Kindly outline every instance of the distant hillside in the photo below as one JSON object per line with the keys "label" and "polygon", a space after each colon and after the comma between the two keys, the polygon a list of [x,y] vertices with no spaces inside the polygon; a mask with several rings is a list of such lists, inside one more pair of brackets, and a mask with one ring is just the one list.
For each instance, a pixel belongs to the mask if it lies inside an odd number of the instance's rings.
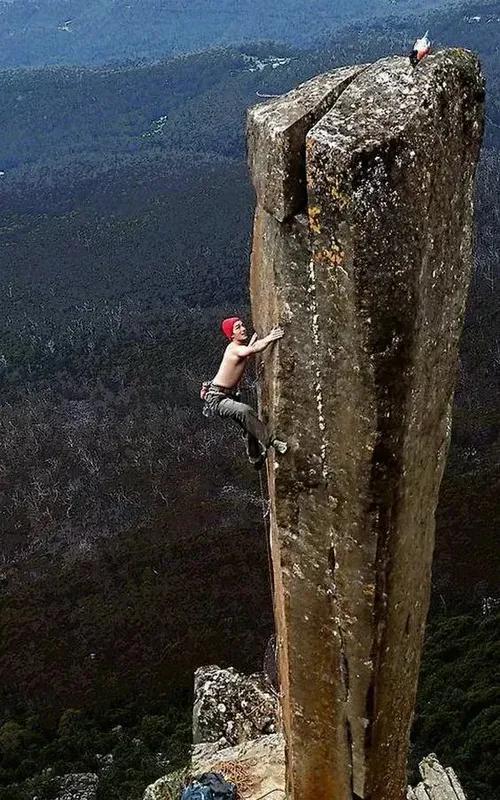
{"label": "distant hillside", "polygon": [[0,67],[37,66],[48,64],[100,64],[116,59],[146,59],[257,40],[278,41],[304,45],[350,21],[391,14],[405,14],[446,5],[444,0],[362,0],[285,0],[171,0],[39,0],[3,0],[0,4]]}

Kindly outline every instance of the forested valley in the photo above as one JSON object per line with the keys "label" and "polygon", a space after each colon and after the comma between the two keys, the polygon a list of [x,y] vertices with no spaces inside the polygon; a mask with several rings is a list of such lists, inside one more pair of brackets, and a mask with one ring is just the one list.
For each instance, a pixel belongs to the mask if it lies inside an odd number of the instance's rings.
{"label": "forested valley", "polygon": [[129,59],[153,59],[206,49],[258,41],[279,41],[294,45],[306,46],[354,21],[367,21],[381,16],[413,14],[450,5],[452,0],[358,0],[262,0],[130,0],[0,0],[0,68],[72,64],[87,65]]}
{"label": "forested valley", "polygon": [[[316,73],[409,49],[422,20],[356,26],[306,52],[291,45],[254,44],[242,49],[224,48],[152,63],[127,63],[96,67],[54,67],[0,71],[0,301],[0,493],[2,549],[0,610],[5,646],[0,662],[0,796],[5,800],[55,797],[54,776],[71,771],[99,771],[101,800],[140,800],[146,784],[187,760],[190,738],[192,669],[207,662],[258,670],[273,628],[260,484],[247,465],[238,434],[201,416],[198,392],[201,379],[212,376],[223,343],[218,327],[221,316],[249,313],[247,286],[253,195],[245,164],[245,111],[261,94],[280,94]],[[424,17],[437,45],[460,45],[479,51],[487,81],[486,136],[478,178],[476,266],[462,343],[451,449],[438,510],[434,591],[413,740],[412,761],[433,750],[456,769],[472,800],[498,799],[500,700],[493,687],[492,664],[499,661],[498,560],[495,532],[500,522],[500,332],[498,251],[500,235],[500,2],[477,3]]]}

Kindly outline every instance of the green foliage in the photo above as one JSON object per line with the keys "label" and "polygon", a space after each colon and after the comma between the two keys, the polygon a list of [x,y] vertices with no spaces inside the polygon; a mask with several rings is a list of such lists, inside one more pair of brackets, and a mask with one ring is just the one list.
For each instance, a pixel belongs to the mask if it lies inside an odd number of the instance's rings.
{"label": "green foliage", "polygon": [[45,773],[39,774],[27,779],[21,783],[13,784],[2,787],[2,800],[32,800],[36,797],[39,800],[55,800],[58,791],[57,782],[53,779],[51,771],[49,774]]}
{"label": "green foliage", "polygon": [[482,615],[447,616],[438,615],[429,622],[421,671],[417,709],[412,736],[413,745],[412,756],[413,768],[428,752],[434,752],[445,766],[451,765],[457,773],[470,800],[482,799],[497,800],[500,786],[500,677],[497,670],[500,660],[500,611]]}
{"label": "green foliage", "polygon": [[25,735],[25,729],[15,721],[10,721],[3,724],[0,730],[0,753],[5,763],[12,761],[19,757],[19,754],[24,745]]}
{"label": "green foliage", "polygon": [[[35,793],[41,800],[49,800],[56,796],[58,784],[56,776],[71,772],[96,772],[100,775],[99,798],[105,800],[141,800],[145,786],[168,772],[177,772],[179,779],[189,759],[191,728],[190,700],[185,698],[182,705],[169,705],[165,712],[160,711],[162,699],[157,699],[151,713],[141,717],[144,711],[137,702],[124,709],[115,708],[109,713],[90,714],[78,709],[65,709],[55,726],[47,726],[41,714],[26,719],[23,727],[12,720],[2,726],[2,746],[17,748],[17,764],[2,761],[0,773],[2,800],[31,800]],[[129,724],[114,725],[120,717]],[[18,745],[22,742],[22,752]]]}

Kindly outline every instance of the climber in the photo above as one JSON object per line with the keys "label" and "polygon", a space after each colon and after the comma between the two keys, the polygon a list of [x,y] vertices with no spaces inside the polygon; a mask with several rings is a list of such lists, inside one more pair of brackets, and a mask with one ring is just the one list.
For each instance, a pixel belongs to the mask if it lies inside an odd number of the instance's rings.
{"label": "climber", "polygon": [[413,47],[412,51],[410,55],[410,62],[414,67],[424,58],[429,54],[431,47],[431,43],[428,37],[428,30],[422,38],[417,38]]}
{"label": "climber", "polygon": [[242,428],[246,435],[248,458],[257,470],[264,464],[268,449],[272,446],[277,453],[284,454],[287,449],[287,444],[269,432],[265,424],[250,405],[240,402],[238,387],[244,373],[248,360],[251,356],[264,350],[273,342],[283,337],[284,331],[279,327],[274,327],[267,336],[260,339],[254,334],[249,343],[245,325],[238,316],[224,319],[221,325],[222,332],[231,341],[227,346],[218,371],[212,381],[203,382],[200,395],[204,403],[203,414],[208,417],[216,415],[233,420]]}

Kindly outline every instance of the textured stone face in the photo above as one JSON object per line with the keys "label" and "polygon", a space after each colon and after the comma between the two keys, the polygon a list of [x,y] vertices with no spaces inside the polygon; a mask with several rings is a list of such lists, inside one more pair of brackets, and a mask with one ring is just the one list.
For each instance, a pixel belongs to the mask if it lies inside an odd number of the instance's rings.
{"label": "textured stone face", "polygon": [[[320,76],[316,95],[309,81],[301,134],[305,139],[305,161],[297,164],[303,150],[283,134],[282,120],[297,112],[297,92],[249,112],[249,156],[257,197],[251,276],[252,307],[257,331],[281,322],[287,334],[265,363],[261,406],[291,446],[286,458],[269,466],[275,596],[289,795],[294,798],[402,800],[406,791],[406,758],[430,588],[435,509],[449,438],[451,404],[459,338],[472,260],[472,204],[474,177],[482,133],[483,85],[476,57],[463,50],[447,50],[427,58],[415,69],[399,56],[353,70],[339,82],[340,88],[311,112],[310,97],[320,96],[326,82]],[[289,189],[299,174],[306,174],[307,191]]]}
{"label": "textured stone face", "polygon": [[228,745],[234,745],[265,734],[270,734],[276,732],[277,712],[275,692],[263,674],[259,673],[248,676],[239,673],[232,668],[222,669],[216,666],[205,666],[198,669],[195,674],[195,696],[193,710],[193,741],[196,745],[201,742],[224,742]]}
{"label": "textured stone face", "polygon": [[302,85],[288,94],[286,104],[280,98],[254,108],[249,116],[248,137],[248,152],[259,204],[282,221],[296,213],[304,206],[306,197],[305,152],[305,138],[308,131],[332,105],[352,79],[363,70],[362,65],[340,69],[320,76]]}
{"label": "textured stone face", "polygon": [[[434,754],[430,754],[419,763],[419,770],[423,780],[415,788],[414,793],[414,797],[423,800],[467,800],[461,786],[453,769],[449,767],[444,769]],[[407,800],[412,800],[410,793]]]}
{"label": "textured stone face", "polygon": [[238,788],[238,797],[242,800],[261,800],[268,795],[271,800],[285,800],[285,755],[283,737],[279,734],[270,734],[243,743],[233,747],[227,747],[223,749],[211,750],[210,745],[201,744],[194,747],[192,758],[192,773],[197,774],[209,771],[221,772],[227,780],[235,781]]}
{"label": "textured stone face", "polygon": [[[228,780],[232,780],[235,772],[251,777],[250,786],[245,790],[244,782],[238,785],[238,791],[243,800],[260,800],[269,792],[281,800],[286,797],[285,786],[285,753],[284,742],[279,733],[262,737],[230,748],[218,749],[206,744],[196,745],[193,750],[191,773],[198,773],[215,770],[221,771]],[[452,768],[443,768],[433,753],[420,761],[419,768],[423,780],[413,789],[409,785],[406,789],[406,800],[466,800],[463,790]],[[146,793],[143,800],[170,800],[170,794],[150,794]],[[225,772],[226,765],[231,768]],[[161,786],[161,779],[156,785]]]}

